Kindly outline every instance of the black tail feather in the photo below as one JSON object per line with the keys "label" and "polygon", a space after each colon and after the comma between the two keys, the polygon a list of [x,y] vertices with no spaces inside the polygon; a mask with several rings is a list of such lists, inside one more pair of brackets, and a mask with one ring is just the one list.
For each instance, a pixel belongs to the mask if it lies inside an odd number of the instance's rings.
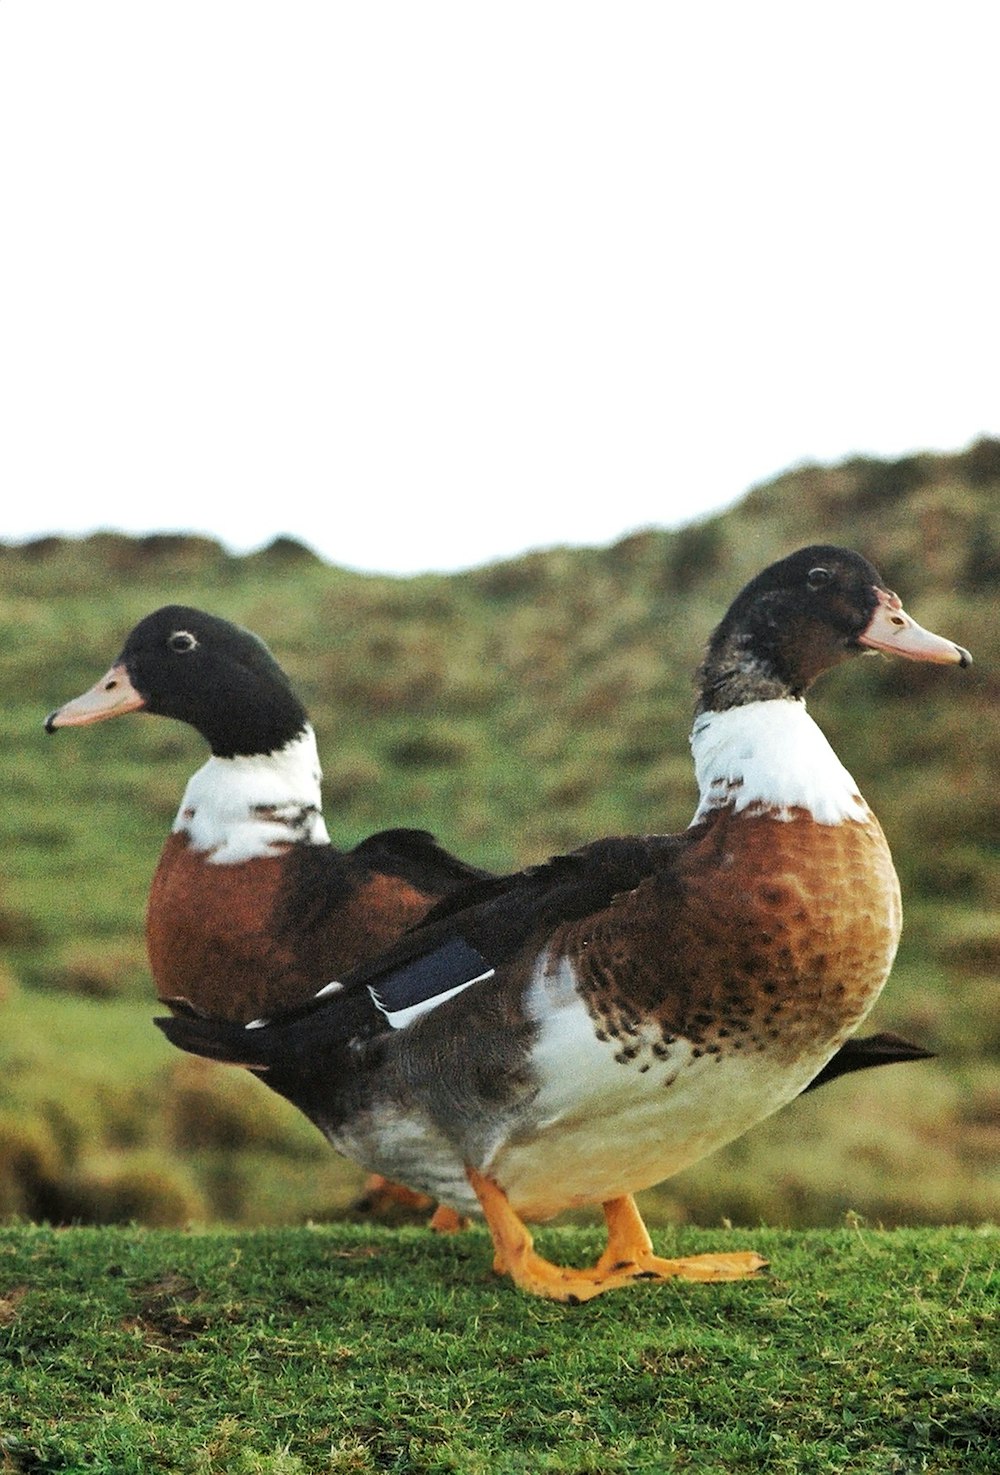
{"label": "black tail feather", "polygon": [[934,1053],[911,1043],[890,1031],[866,1037],[848,1039],[820,1072],[804,1089],[803,1094],[846,1074],[865,1069],[897,1063],[934,1058]]}
{"label": "black tail feather", "polygon": [[155,1018],[154,1022],[172,1044],[184,1051],[223,1063],[245,1067],[256,1072],[266,1072],[273,1062],[273,1038],[267,1029],[247,1029],[243,1024],[186,1012]]}
{"label": "black tail feather", "polygon": [[[331,984],[316,997],[266,1020],[245,1024],[202,1014],[188,1006],[171,1015],[153,1020],[168,1040],[179,1049],[221,1063],[240,1066],[263,1076],[274,1089],[289,1096],[309,1092],[316,1081],[337,1072],[337,1058],[359,1050],[389,1028],[384,1014],[376,1007],[366,987],[335,989]],[[178,1000],[170,999],[170,1006],[177,1011]]]}

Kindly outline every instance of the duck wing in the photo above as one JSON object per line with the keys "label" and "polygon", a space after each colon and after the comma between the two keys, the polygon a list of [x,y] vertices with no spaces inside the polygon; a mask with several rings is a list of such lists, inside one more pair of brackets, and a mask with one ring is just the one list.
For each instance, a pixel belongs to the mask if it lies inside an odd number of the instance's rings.
{"label": "duck wing", "polygon": [[400,1028],[463,989],[491,980],[495,973],[559,925],[584,918],[646,880],[658,856],[669,856],[679,837],[604,840],[506,877],[477,876],[442,900],[425,919],[374,960],[355,969],[304,1004],[248,1026],[229,1023],[200,1013],[182,1000],[169,1000],[175,1016],[154,1021],[172,1044],[191,1053],[245,1067],[266,1077],[279,1090],[276,1069],[283,1080],[331,1068],[332,1054],[357,1052],[388,1030]]}

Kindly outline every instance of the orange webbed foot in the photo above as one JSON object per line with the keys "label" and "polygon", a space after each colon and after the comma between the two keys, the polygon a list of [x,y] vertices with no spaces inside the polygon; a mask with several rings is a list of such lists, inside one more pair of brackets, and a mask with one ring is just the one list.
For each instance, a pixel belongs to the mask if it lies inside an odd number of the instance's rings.
{"label": "orange webbed foot", "polygon": [[737,1280],[755,1277],[768,1263],[763,1257],[752,1251],[733,1251],[667,1259],[654,1254],[651,1240],[633,1197],[627,1195],[607,1202],[603,1206],[608,1232],[608,1243],[593,1272],[597,1277],[656,1280],[679,1279],[704,1282]]}
{"label": "orange webbed foot", "polygon": [[433,1200],[427,1196],[377,1174],[372,1174],[366,1180],[361,1195],[354,1206],[358,1211],[366,1213],[377,1219],[396,1220],[423,1214],[432,1208]]}
{"label": "orange webbed foot", "polygon": [[556,1266],[535,1252],[531,1235],[499,1186],[470,1167],[466,1173],[481,1205],[495,1246],[494,1270],[509,1274],[522,1291],[570,1304],[587,1301],[608,1290],[643,1281],[677,1279],[697,1281],[720,1281],[752,1278],[767,1262],[754,1252],[733,1252],[668,1259],[654,1255],[649,1237],[631,1195],[604,1204],[609,1234],[608,1247],[593,1268],[581,1270]]}

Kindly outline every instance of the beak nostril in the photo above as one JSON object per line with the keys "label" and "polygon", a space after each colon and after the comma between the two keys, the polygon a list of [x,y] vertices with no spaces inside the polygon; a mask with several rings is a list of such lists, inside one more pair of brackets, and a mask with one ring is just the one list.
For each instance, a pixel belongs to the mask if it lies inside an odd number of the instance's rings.
{"label": "beak nostril", "polygon": [[118,683],[116,679],[113,679],[108,681],[105,685],[104,690],[109,691],[114,689],[117,687]]}
{"label": "beak nostril", "polygon": [[891,621],[894,625],[899,626],[904,626],[906,622],[904,619],[898,616],[891,617]]}

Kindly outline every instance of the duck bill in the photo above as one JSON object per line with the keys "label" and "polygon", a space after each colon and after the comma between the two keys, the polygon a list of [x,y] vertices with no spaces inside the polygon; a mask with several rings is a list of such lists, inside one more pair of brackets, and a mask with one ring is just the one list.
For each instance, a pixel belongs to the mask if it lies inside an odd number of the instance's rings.
{"label": "duck bill", "polygon": [[956,644],[923,628],[903,610],[899,597],[890,591],[876,587],[877,603],[875,611],[868,625],[858,638],[860,645],[876,650],[918,661],[968,666],[973,662],[969,652]]}
{"label": "duck bill", "polygon": [[61,727],[89,725],[142,709],[146,704],[145,698],[134,689],[123,664],[116,664],[89,690],[50,714],[45,723],[45,730],[50,733]]}

